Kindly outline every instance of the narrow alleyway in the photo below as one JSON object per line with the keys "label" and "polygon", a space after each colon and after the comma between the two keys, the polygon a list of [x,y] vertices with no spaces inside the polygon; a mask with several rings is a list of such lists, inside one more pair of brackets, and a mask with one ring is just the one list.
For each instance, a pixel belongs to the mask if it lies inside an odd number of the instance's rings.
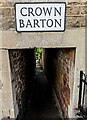
{"label": "narrow alleyway", "polygon": [[51,119],[58,120],[59,118],[58,112],[56,107],[55,104],[52,94],[52,92],[47,80],[44,74],[43,70],[41,70],[41,67],[39,63],[37,63],[36,66],[36,75],[34,88],[31,102],[28,104],[28,107],[27,112],[25,116],[25,119],[34,120],[32,119],[37,120],[42,120],[46,118],[46,119],[50,119],[51,120]]}

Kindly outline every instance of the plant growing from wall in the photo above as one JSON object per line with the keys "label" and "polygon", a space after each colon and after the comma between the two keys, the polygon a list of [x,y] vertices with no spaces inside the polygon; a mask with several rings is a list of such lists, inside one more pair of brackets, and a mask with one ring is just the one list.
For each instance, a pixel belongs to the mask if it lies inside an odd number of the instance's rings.
{"label": "plant growing from wall", "polygon": [[40,62],[42,52],[42,48],[36,48],[36,60],[37,58]]}

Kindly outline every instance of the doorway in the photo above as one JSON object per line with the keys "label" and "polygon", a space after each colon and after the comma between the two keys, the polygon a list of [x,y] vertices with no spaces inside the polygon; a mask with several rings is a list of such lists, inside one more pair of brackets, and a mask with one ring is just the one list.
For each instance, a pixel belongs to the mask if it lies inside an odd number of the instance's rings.
{"label": "doorway", "polygon": [[[9,50],[9,55],[11,70],[12,81],[13,95],[14,102],[15,114],[18,119],[22,119],[23,117],[30,118],[53,118],[55,117],[56,119],[61,118],[68,118],[68,108],[70,105],[70,99],[72,99],[73,89],[74,76],[75,60],[75,53],[76,49],[74,48],[39,48],[37,49],[41,50],[40,57],[39,56],[36,60],[36,48],[34,49],[15,49]],[[38,62],[36,61],[38,58]],[[37,67],[38,65],[38,69]]]}

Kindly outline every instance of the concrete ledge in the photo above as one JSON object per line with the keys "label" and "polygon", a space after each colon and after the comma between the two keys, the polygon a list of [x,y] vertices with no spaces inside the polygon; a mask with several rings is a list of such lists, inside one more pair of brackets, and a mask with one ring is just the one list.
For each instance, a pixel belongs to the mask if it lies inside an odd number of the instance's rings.
{"label": "concrete ledge", "polygon": [[64,32],[35,32],[37,33],[33,32],[23,33],[18,33],[14,31],[0,31],[0,37],[2,34],[2,37],[0,41],[2,41],[2,44],[0,44],[0,48],[5,49],[13,49],[30,48],[39,47],[48,48],[63,47],[75,47],[81,45],[82,45],[82,41],[84,44],[85,40],[85,28],[79,28],[77,29],[70,29],[69,31],[69,29]]}
{"label": "concrete ledge", "polygon": [[1,74],[0,76],[2,81],[3,86],[2,87],[2,94],[1,99],[2,103],[1,101],[2,106],[1,113],[2,113],[2,117],[12,116],[11,117],[13,118],[14,117],[13,104],[12,88],[11,84],[11,80],[10,69],[9,60],[8,51],[6,50],[0,50],[1,53],[2,51],[2,57],[1,55],[2,59]]}

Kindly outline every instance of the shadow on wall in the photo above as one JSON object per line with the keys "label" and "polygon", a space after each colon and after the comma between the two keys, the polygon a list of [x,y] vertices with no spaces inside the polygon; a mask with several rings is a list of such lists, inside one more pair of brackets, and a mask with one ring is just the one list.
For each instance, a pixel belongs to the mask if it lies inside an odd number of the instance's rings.
{"label": "shadow on wall", "polygon": [[[45,49],[45,72],[48,80],[51,86],[51,88],[54,88],[55,92],[61,108],[63,115],[64,118],[68,118],[68,107],[70,104],[70,93],[73,94],[72,91],[73,93],[73,86],[74,78],[74,74],[75,58],[75,48],[60,48],[60,49],[55,48],[53,49]],[[69,84],[70,82],[70,86]]]}
{"label": "shadow on wall", "polygon": [[[13,96],[14,104],[15,117],[17,117],[19,119],[24,116],[25,110],[27,108],[27,104],[30,99],[31,93],[33,87],[34,71],[34,49],[12,49],[14,50],[9,50],[9,55],[11,70],[12,87]],[[18,111],[17,109],[18,107]]]}

